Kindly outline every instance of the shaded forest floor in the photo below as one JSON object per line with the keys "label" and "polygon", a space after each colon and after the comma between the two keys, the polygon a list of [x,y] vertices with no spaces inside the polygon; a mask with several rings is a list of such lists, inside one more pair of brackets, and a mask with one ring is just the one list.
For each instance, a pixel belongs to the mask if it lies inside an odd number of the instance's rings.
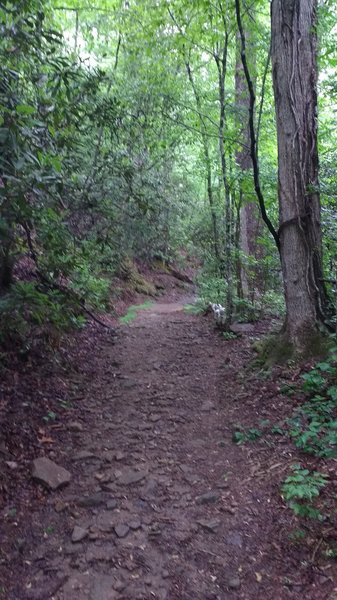
{"label": "shaded forest floor", "polygon": [[[231,439],[236,426],[254,427],[263,420],[275,422],[290,412],[294,400],[280,394],[280,381],[293,381],[300,371],[279,370],[269,377],[247,367],[253,357],[252,342],[262,336],[271,324],[263,322],[244,327],[240,338],[227,341],[215,331],[211,318],[187,314],[182,308],[192,294],[173,287],[170,294],[138,314],[134,321],[118,327],[118,339],[97,326],[88,327],[69,341],[58,362],[48,361],[36,369],[28,365],[19,376],[15,371],[3,381],[2,430],[0,445],[2,500],[0,534],[0,598],[7,600],[181,600],[281,599],[333,600],[337,584],[337,566],[322,557],[320,539],[310,532],[306,542],[296,542],[291,535],[297,524],[280,497],[280,485],[290,464],[299,460],[286,440],[277,436],[238,447]],[[71,472],[70,485],[50,493],[31,479],[31,460],[43,454]]]}

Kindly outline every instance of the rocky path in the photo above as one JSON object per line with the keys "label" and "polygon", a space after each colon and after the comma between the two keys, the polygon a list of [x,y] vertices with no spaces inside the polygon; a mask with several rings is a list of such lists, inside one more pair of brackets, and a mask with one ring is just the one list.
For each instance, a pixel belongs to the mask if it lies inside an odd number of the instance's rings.
{"label": "rocky path", "polygon": [[[247,392],[239,371],[250,356],[249,339],[225,341],[216,335],[209,319],[184,314],[182,303],[158,304],[140,314],[132,324],[122,327],[116,345],[111,345],[105,338],[87,354],[87,368],[78,379],[77,419],[67,422],[61,448],[45,453],[71,473],[70,485],[54,492],[40,491],[20,532],[23,537],[12,572],[13,580],[8,600],[211,600],[307,598],[311,599],[330,598],[331,582],[301,573],[300,557],[297,562],[282,543],[290,515],[281,508],[278,488],[268,475],[280,468],[280,451],[266,448],[254,451],[232,443],[233,426],[245,418],[244,411],[257,412],[256,404],[263,392],[261,382],[253,383]],[[272,403],[276,393],[274,389],[264,392],[265,402]]]}

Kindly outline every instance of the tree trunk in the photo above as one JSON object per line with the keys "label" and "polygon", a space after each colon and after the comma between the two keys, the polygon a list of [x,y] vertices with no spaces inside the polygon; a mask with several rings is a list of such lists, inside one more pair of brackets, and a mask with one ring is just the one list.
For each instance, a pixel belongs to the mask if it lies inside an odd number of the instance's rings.
{"label": "tree trunk", "polygon": [[320,202],[318,188],[317,115],[317,79],[316,18],[317,0],[272,0],[271,14],[272,22],[272,61],[278,144],[278,158],[279,178],[278,185],[280,220],[280,250],[287,312],[284,333],[297,350],[304,350],[317,330],[317,325],[324,320],[327,302],[322,273],[320,211]]}
{"label": "tree trunk", "polygon": [[195,83],[190,65],[188,61],[185,62],[188,76],[193,92],[197,109],[199,115],[201,136],[205,162],[206,172],[207,192],[212,222],[214,254],[220,266],[222,253],[219,238],[217,218],[216,208],[214,202],[212,184],[212,168],[208,142],[207,137],[207,127],[202,112],[202,102]]}
{"label": "tree trunk", "polygon": [[[253,302],[255,294],[255,290],[262,287],[262,279],[257,266],[257,260],[262,257],[261,249],[258,245],[257,240],[261,232],[261,223],[257,204],[246,198],[240,181],[240,196],[239,200],[240,204],[240,248],[242,252],[248,260],[248,265],[244,265],[244,261],[240,260],[238,272],[240,279],[240,287],[243,297]],[[250,151],[249,110],[250,100],[240,55],[241,47],[241,41],[240,34],[238,31],[236,40],[237,44],[237,57],[235,75],[235,95],[236,107],[238,111],[237,120],[237,128],[240,133],[241,147],[236,154],[236,162],[243,176],[252,169],[252,163]],[[250,53],[253,57],[253,70],[255,73],[255,65],[256,61],[254,51]],[[249,265],[249,259],[253,259],[254,265]]]}
{"label": "tree trunk", "polygon": [[13,262],[12,258],[10,254],[10,245],[2,245],[0,249],[0,295],[8,291],[11,286],[13,282]]}
{"label": "tree trunk", "polygon": [[225,35],[225,39],[220,58],[217,53],[214,58],[217,66],[218,72],[219,106],[219,125],[218,129],[219,141],[219,148],[221,167],[221,172],[225,195],[225,237],[224,260],[224,273],[226,284],[226,297],[225,308],[226,316],[224,326],[225,329],[229,329],[232,320],[233,310],[233,277],[232,244],[232,208],[230,184],[229,185],[225,145],[226,120],[225,116],[225,83],[227,71],[228,33],[226,30]]}

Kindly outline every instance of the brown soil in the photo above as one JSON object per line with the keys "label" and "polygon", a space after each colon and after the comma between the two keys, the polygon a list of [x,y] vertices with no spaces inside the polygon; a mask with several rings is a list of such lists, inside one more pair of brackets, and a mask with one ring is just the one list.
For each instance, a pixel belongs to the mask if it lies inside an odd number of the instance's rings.
{"label": "brown soil", "polygon": [[[276,377],[268,379],[246,368],[253,354],[251,344],[270,327],[265,322],[245,327],[241,338],[227,341],[215,331],[211,318],[189,315],[182,311],[186,298],[170,297],[141,312],[130,325],[120,326],[116,342],[109,332],[94,326],[77,335],[62,353],[62,362],[48,362],[37,369],[28,364],[18,377],[15,373],[3,385],[3,438],[0,442],[3,499],[0,558],[0,598],[7,600],[218,600],[333,599],[336,588],[336,564],[329,564],[321,553],[322,541],[311,533],[305,543],[291,541],[290,533],[298,525],[280,497],[279,487],[290,464],[298,459],[283,437],[242,446],[232,443],[232,432],[238,424],[252,426],[267,418],[274,422],[289,411],[292,400],[280,395]],[[44,454],[69,470],[73,478],[66,488],[49,493],[31,479],[30,460]],[[74,526],[83,527],[85,538],[76,544],[71,541]],[[49,416],[52,411],[58,415],[55,421]]]}

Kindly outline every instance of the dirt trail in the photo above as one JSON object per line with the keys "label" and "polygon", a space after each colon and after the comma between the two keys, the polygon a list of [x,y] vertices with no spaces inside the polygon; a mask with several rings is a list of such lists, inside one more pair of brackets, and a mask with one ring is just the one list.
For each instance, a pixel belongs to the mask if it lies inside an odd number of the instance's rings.
{"label": "dirt trail", "polygon": [[[19,534],[31,539],[18,554],[12,567],[13,589],[7,600],[212,600],[304,598],[314,600],[329,598],[333,585],[329,578],[301,563],[301,551],[292,552],[287,536],[289,513],[281,509],[277,477],[271,480],[270,473],[278,472],[282,449],[240,447],[232,443],[233,426],[246,418],[245,411],[264,417],[266,404],[271,406],[277,395],[276,386],[266,389],[261,381],[244,382],[239,372],[250,356],[250,337],[225,342],[215,333],[209,319],[185,314],[182,302],[159,303],[140,313],[134,322],[121,328],[118,340],[113,347],[104,336],[90,354],[79,384],[79,415],[64,434],[62,448],[51,453],[53,460],[67,465],[72,474],[72,482],[64,490],[46,494],[31,506],[31,512]],[[259,335],[258,325],[249,335]],[[71,541],[75,533],[80,540]]]}

